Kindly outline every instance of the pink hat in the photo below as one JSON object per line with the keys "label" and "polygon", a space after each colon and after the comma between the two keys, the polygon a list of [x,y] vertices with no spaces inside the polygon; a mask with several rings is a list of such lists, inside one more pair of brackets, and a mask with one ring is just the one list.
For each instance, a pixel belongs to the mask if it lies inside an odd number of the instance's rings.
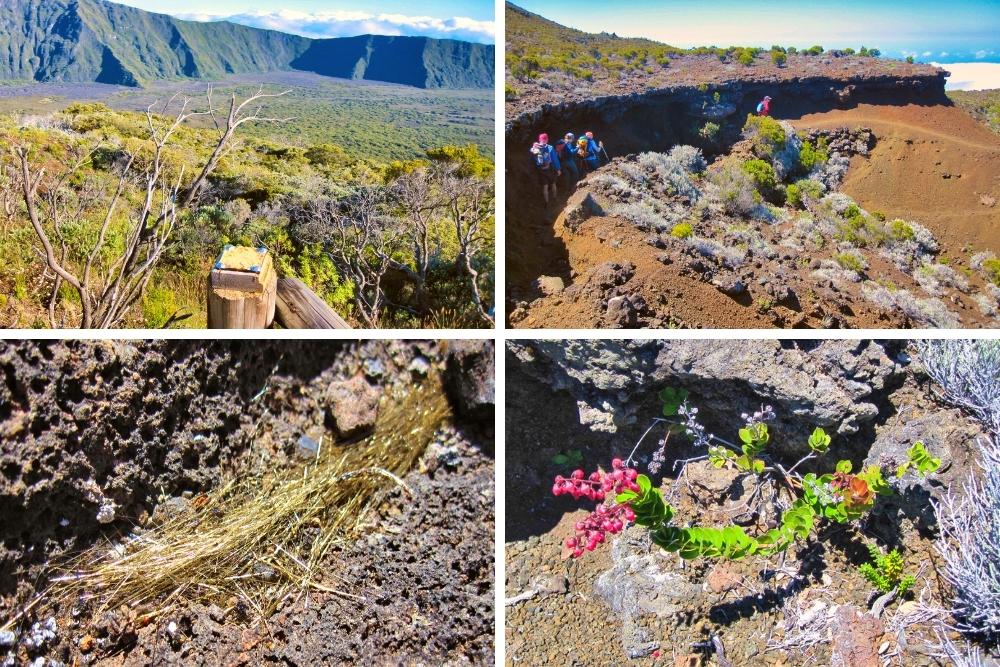
{"label": "pink hat", "polygon": [[541,133],[538,138],[539,142],[544,144],[547,143],[549,138],[547,133]]}
{"label": "pink hat", "polygon": [[593,132],[589,131],[585,133],[585,136],[589,139],[593,139],[594,137],[594,136]]}

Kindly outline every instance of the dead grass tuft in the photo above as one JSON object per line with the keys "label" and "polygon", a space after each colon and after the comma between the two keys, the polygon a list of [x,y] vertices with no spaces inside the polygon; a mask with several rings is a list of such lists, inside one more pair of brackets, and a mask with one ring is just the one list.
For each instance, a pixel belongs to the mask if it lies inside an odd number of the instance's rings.
{"label": "dead grass tuft", "polygon": [[356,537],[367,516],[394,488],[407,488],[401,478],[413,467],[450,412],[439,383],[430,381],[402,396],[384,399],[374,433],[359,443],[321,446],[313,464],[265,477],[234,479],[212,494],[197,497],[186,511],[163,524],[119,545],[98,544],[69,563],[42,596],[42,606],[89,600],[101,610],[125,607],[149,618],[180,602],[227,603],[235,598],[264,618],[310,590],[320,590],[359,601],[363,599],[342,589],[351,583],[332,581],[320,565],[333,544]]}

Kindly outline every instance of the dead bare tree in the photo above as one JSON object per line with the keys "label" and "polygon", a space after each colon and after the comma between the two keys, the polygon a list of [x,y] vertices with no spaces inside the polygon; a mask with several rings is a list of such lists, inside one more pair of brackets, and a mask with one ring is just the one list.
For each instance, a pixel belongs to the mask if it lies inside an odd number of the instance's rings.
{"label": "dead bare tree", "polygon": [[438,186],[440,179],[440,171],[432,167],[424,167],[402,175],[392,184],[392,193],[406,220],[404,232],[412,250],[414,269],[398,261],[394,267],[403,273],[414,283],[416,292],[416,301],[421,314],[425,314],[429,309],[426,284],[431,262],[433,223],[446,203]]}
{"label": "dead bare tree", "polygon": [[456,266],[468,276],[469,284],[473,303],[480,318],[490,326],[494,326],[494,319],[489,313],[484,303],[479,284],[479,273],[474,264],[475,258],[483,251],[488,240],[483,225],[495,215],[495,194],[493,184],[478,178],[457,175],[455,167],[443,176],[441,188],[445,196],[447,212],[459,246],[459,254],[456,260]]}
{"label": "dead bare tree", "polygon": [[297,212],[296,234],[305,242],[321,242],[339,270],[354,283],[354,301],[358,314],[369,328],[378,328],[387,302],[383,284],[386,274],[398,264],[396,256],[406,243],[406,236],[399,219],[392,216],[389,210],[389,192],[382,186],[361,186],[342,199],[324,198],[305,203]]}
{"label": "dead bare tree", "polygon": [[[67,181],[88,163],[93,153],[73,164],[50,182],[45,182],[45,169],[32,170],[29,145],[16,147],[14,151],[19,161],[22,196],[30,223],[41,244],[47,268],[56,275],[49,303],[49,319],[52,326],[57,327],[55,310],[63,282],[72,286],[79,296],[82,312],[78,325],[82,328],[111,328],[120,325],[130,309],[139,302],[169,241],[180,211],[190,207],[229,148],[237,129],[248,122],[287,122],[290,118],[271,118],[262,115],[262,100],[289,93],[264,93],[263,88],[241,102],[232,94],[224,127],[219,121],[210,86],[207,95],[207,110],[190,111],[191,98],[183,98],[171,122],[163,128],[151,105],[146,112],[148,129],[153,148],[152,156],[141,174],[134,173],[135,156],[126,153],[115,189],[104,206],[104,214],[96,242],[75,264],[83,264],[82,272],[71,268],[63,232],[66,225],[83,218],[71,216],[61,202],[66,198]],[[174,134],[183,123],[197,116],[212,116],[219,134],[210,157],[191,183],[184,187],[184,169],[173,179],[167,177],[164,152]],[[98,268],[99,259],[107,244],[108,234],[127,188],[134,179],[143,186],[144,196],[137,210],[130,213],[123,252],[102,271]],[[173,106],[176,96],[164,103],[163,114]],[[60,244],[58,255],[52,241],[53,235]],[[93,201],[85,197],[76,197],[81,202]]]}

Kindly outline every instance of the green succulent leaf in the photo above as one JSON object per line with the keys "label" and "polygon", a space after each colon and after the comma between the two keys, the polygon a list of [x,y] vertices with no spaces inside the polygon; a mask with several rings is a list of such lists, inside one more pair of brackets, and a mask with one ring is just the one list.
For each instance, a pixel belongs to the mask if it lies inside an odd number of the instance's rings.
{"label": "green succulent leaf", "polygon": [[823,429],[817,426],[810,436],[808,442],[810,449],[816,453],[823,454],[828,451],[831,440],[831,436],[827,435]]}
{"label": "green succulent leaf", "polygon": [[637,475],[636,483],[640,490],[640,494],[644,495],[648,493],[652,487],[651,482],[648,476],[644,475]]}
{"label": "green succulent leaf", "polygon": [[615,497],[615,501],[620,504],[628,503],[639,497],[634,491],[627,490],[620,493]]}
{"label": "green succulent leaf", "polygon": [[878,495],[892,495],[892,489],[884,478],[880,466],[872,465],[867,467],[860,473],[857,476],[866,482],[871,490]]}
{"label": "green succulent leaf", "polygon": [[663,415],[667,417],[677,416],[679,408],[687,398],[689,394],[688,390],[670,387],[665,387],[659,394],[660,399],[663,404]]}
{"label": "green succulent leaf", "polygon": [[844,474],[849,474],[853,468],[853,463],[849,460],[839,460],[836,466],[836,472]]}
{"label": "green succulent leaf", "polygon": [[710,464],[717,469],[724,467],[729,460],[733,458],[734,455],[727,449],[723,447],[713,445],[708,447],[708,456]]}
{"label": "green succulent leaf", "polygon": [[910,468],[914,469],[919,477],[923,478],[932,473],[936,472],[941,467],[941,459],[930,455],[930,454],[921,441],[917,441],[907,450],[908,460],[901,465],[897,472],[897,478],[903,477]]}

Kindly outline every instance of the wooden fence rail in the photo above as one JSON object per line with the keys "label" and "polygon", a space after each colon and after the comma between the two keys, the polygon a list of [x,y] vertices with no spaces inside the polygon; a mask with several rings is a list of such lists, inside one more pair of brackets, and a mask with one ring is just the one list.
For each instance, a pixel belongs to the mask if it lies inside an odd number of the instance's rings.
{"label": "wooden fence rail", "polygon": [[270,328],[276,320],[280,326],[287,328],[349,329],[350,325],[300,280],[293,278],[278,278],[270,255],[265,248],[252,248],[226,245],[210,273],[208,280],[208,328],[227,329]]}

